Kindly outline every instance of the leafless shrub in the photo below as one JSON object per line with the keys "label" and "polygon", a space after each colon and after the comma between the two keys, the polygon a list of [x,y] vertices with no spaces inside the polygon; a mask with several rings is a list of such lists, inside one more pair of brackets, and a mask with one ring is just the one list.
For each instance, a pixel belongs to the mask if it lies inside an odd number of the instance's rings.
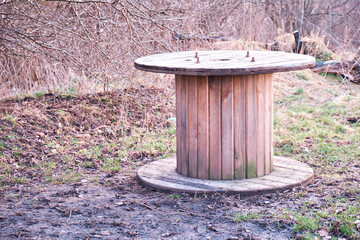
{"label": "leafless shrub", "polygon": [[[199,48],[204,49],[222,48],[224,44],[230,49],[257,49],[263,46],[251,42],[272,42],[278,35],[300,29],[302,35],[308,35],[316,30],[320,36],[324,35],[329,47],[339,47],[343,49],[359,46],[359,2],[355,0],[330,1],[326,0],[285,0],[263,1],[249,0],[235,1],[229,0],[181,1],[155,0],[151,1],[123,0],[36,0],[0,0],[0,80],[1,98],[6,97],[26,91],[30,93],[36,90],[47,91],[64,91],[72,88],[82,92],[116,88],[122,88],[131,81],[137,80],[134,76],[133,60],[140,56],[158,52],[186,50]],[[232,43],[225,43],[228,39],[232,39]]]}

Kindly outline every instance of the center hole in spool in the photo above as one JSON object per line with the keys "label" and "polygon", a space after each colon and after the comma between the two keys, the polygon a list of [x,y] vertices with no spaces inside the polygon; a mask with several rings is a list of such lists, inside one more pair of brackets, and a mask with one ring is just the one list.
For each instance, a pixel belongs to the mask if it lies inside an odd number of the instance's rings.
{"label": "center hole in spool", "polygon": [[220,59],[217,61],[229,61],[231,59]]}

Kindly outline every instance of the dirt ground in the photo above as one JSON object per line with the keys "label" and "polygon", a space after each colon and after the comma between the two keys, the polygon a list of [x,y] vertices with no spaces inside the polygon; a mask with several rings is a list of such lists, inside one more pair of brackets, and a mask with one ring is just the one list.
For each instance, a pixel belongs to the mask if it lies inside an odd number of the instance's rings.
{"label": "dirt ground", "polygon": [[278,204],[279,195],[275,194],[246,200],[239,200],[238,196],[229,197],[218,195],[192,197],[187,195],[182,195],[178,198],[168,194],[156,192],[139,185],[134,177],[124,177],[116,176],[117,183],[110,187],[92,184],[55,185],[46,187],[24,186],[17,188],[18,198],[8,197],[1,200],[0,233],[0,239],[140,239],[288,239],[292,234],[290,225],[286,223],[268,220],[253,220],[246,222],[234,222],[232,212],[247,209],[258,208],[264,205],[270,207]]}
{"label": "dirt ground", "polygon": [[[80,97],[47,95],[36,98],[3,101],[0,105],[3,116],[0,122],[2,136],[1,141],[2,179],[0,197],[0,239],[281,239],[298,238],[302,235],[293,231],[294,218],[282,216],[282,209],[301,211],[303,201],[310,201],[316,206],[323,206],[322,197],[341,192],[341,181],[322,182],[317,176],[310,185],[301,189],[292,189],[284,192],[244,198],[238,195],[229,196],[221,195],[196,195],[165,193],[155,191],[139,184],[136,178],[136,168],[163,155],[157,151],[139,151],[134,147],[121,162],[121,171],[105,171],[102,167],[102,160],[110,156],[122,158],[116,155],[122,148],[122,137],[130,136],[132,127],[145,128],[149,131],[170,127],[167,119],[174,116],[174,94],[158,89],[131,89],[124,93],[116,93],[89,95]],[[84,155],[81,150],[91,148],[100,144],[104,146],[98,155]],[[77,171],[81,173],[80,177],[72,180],[67,177]],[[347,195],[346,199],[356,201],[356,196]],[[51,162],[51,168],[39,167]],[[110,140],[114,143],[111,148],[106,145]],[[336,189],[327,189],[336,185]]]}

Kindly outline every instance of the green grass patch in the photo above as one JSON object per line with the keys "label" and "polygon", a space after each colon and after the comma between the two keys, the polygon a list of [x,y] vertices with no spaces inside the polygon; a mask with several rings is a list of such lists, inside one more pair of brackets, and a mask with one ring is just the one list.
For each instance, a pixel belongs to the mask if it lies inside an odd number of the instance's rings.
{"label": "green grass patch", "polygon": [[18,124],[17,123],[17,117],[13,115],[9,114],[7,114],[1,118],[2,120],[10,122],[14,125]]}
{"label": "green grass patch", "polygon": [[101,167],[104,171],[117,172],[118,172],[122,169],[121,164],[121,160],[119,158],[109,157],[110,158],[105,158]]}
{"label": "green grass patch", "polygon": [[294,227],[293,227],[295,232],[304,231],[313,231],[319,228],[320,225],[317,217],[311,217],[307,215],[303,215],[299,214],[295,217],[295,222]]}
{"label": "green grass patch", "polygon": [[182,197],[180,196],[182,195],[178,194],[174,193],[176,194],[171,194],[167,196],[168,198],[173,199],[179,199]]}
{"label": "green grass patch", "polygon": [[249,212],[242,214],[239,212],[235,212],[233,217],[233,221],[236,222],[251,221],[249,220],[259,219],[263,216],[262,215],[256,212]]}
{"label": "green grass patch", "polygon": [[[360,191],[358,182],[345,179],[352,179],[357,176],[360,156],[360,124],[347,122],[347,117],[360,116],[360,94],[350,94],[347,86],[333,88],[331,83],[339,84],[340,79],[332,75],[327,75],[321,84],[321,88],[313,89],[314,86],[309,85],[310,89],[305,86],[299,87],[293,86],[293,95],[280,96],[275,100],[274,123],[274,151],[275,155],[288,157],[308,163],[312,166],[319,181],[324,184],[322,189],[313,190],[323,197],[320,201],[313,203],[306,200],[307,196],[297,196],[303,203],[302,207],[287,210],[293,223],[293,231],[304,239],[322,239],[318,232],[324,228],[333,239],[343,238],[350,239],[360,239],[360,230],[357,225],[360,221],[359,213]],[[277,217],[284,219],[287,218],[282,214],[278,214]],[[356,85],[350,87],[360,90]],[[308,93],[312,94],[310,98]]]}

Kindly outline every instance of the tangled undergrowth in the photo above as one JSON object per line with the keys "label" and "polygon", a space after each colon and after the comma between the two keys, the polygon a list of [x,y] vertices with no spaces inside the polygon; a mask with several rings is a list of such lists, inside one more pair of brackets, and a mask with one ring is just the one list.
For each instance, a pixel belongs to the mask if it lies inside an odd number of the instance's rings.
{"label": "tangled undergrowth", "polygon": [[145,89],[140,87],[127,89],[122,92],[103,93],[78,97],[71,95],[56,95],[48,94],[34,98],[30,97],[19,100],[10,100],[2,102],[0,106],[2,117],[0,121],[2,138],[0,142],[1,157],[0,185],[5,186],[9,184],[35,181],[59,183],[77,181],[84,172],[101,169],[107,172],[121,171],[126,166],[132,165],[136,166],[136,162],[161,155],[169,154],[174,152],[173,136],[175,131],[167,130],[173,125],[168,119],[174,116],[174,96],[162,89]]}

